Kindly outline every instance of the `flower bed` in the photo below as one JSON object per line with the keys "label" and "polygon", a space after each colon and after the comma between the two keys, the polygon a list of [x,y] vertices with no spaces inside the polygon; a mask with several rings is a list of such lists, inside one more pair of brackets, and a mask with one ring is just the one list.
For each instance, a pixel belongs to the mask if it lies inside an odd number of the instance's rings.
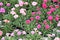
{"label": "flower bed", "polygon": [[0,39],[3,40],[60,40],[60,0],[0,0]]}

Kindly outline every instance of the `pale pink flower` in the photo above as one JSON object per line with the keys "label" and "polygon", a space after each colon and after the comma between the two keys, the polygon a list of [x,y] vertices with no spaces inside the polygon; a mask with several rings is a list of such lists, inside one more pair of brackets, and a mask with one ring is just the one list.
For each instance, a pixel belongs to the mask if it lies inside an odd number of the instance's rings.
{"label": "pale pink flower", "polygon": [[46,24],[47,24],[47,20],[44,20],[43,23]]}
{"label": "pale pink flower", "polygon": [[26,9],[22,8],[21,7],[20,12],[22,15],[26,15]]}
{"label": "pale pink flower", "polygon": [[17,13],[15,11],[11,11],[10,14],[15,15]]}
{"label": "pale pink flower", "polygon": [[35,6],[39,3],[36,2],[32,2],[32,5]]}
{"label": "pale pink flower", "polygon": [[48,37],[52,37],[52,35],[51,34],[47,34]]}
{"label": "pale pink flower", "polygon": [[22,31],[22,34],[26,34],[26,31]]}
{"label": "pale pink flower", "polygon": [[28,2],[23,3],[26,5],[28,5]]}
{"label": "pale pink flower", "polygon": [[41,11],[38,11],[35,13],[40,15],[41,13]]}
{"label": "pale pink flower", "polygon": [[55,39],[53,40],[60,40],[60,38],[59,37],[55,37]]}
{"label": "pale pink flower", "polygon": [[2,21],[6,22],[4,23],[9,23],[11,21],[6,19]]}
{"label": "pale pink flower", "polygon": [[21,35],[21,31],[18,31],[17,34],[18,36]]}
{"label": "pale pink flower", "polygon": [[23,1],[19,1],[19,5],[22,6],[24,5],[24,2]]}
{"label": "pale pink flower", "polygon": [[13,11],[16,9],[14,7],[10,9]]}
{"label": "pale pink flower", "polygon": [[17,14],[13,16],[16,20],[19,16]]}
{"label": "pale pink flower", "polygon": [[35,34],[35,31],[31,31],[31,34]]}
{"label": "pale pink flower", "polygon": [[0,36],[4,35],[3,34],[3,33],[0,29]]}
{"label": "pale pink flower", "polygon": [[60,20],[57,25],[58,26],[60,26]]}
{"label": "pale pink flower", "polygon": [[10,36],[14,36],[14,32],[13,31],[10,35]]}
{"label": "pale pink flower", "polygon": [[15,4],[15,7],[19,7],[19,4]]}
{"label": "pale pink flower", "polygon": [[2,37],[1,40],[5,40],[5,37]]}

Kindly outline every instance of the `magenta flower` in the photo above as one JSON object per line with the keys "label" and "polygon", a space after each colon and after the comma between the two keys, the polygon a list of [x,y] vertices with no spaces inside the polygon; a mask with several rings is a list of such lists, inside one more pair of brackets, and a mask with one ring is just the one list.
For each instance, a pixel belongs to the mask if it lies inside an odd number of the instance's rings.
{"label": "magenta flower", "polygon": [[0,6],[3,6],[3,4],[4,3],[0,2]]}
{"label": "magenta flower", "polygon": [[45,29],[49,29],[51,27],[48,25],[49,24],[45,25]]}
{"label": "magenta flower", "polygon": [[43,0],[44,4],[45,3],[49,0]]}
{"label": "magenta flower", "polygon": [[0,13],[5,13],[5,8],[0,8]]}
{"label": "magenta flower", "polygon": [[38,20],[40,19],[40,16],[36,16],[35,19]]}
{"label": "magenta flower", "polygon": [[35,19],[32,17],[30,17],[30,20],[33,21]]}
{"label": "magenta flower", "polygon": [[48,11],[47,14],[49,15],[53,12],[50,11]]}
{"label": "magenta flower", "polygon": [[43,2],[42,6],[45,10],[47,7],[48,6],[44,3]]}
{"label": "magenta flower", "polygon": [[48,16],[48,20],[52,21],[53,20],[53,16],[49,15],[51,16]]}
{"label": "magenta flower", "polygon": [[8,7],[12,5],[9,3],[7,3],[6,6],[8,6]]}
{"label": "magenta flower", "polygon": [[58,2],[58,0],[53,0],[53,2]]}
{"label": "magenta flower", "polygon": [[40,29],[41,27],[40,23],[39,25],[38,23],[37,28]]}
{"label": "magenta flower", "polygon": [[30,24],[31,21],[30,20],[26,20],[26,24]]}

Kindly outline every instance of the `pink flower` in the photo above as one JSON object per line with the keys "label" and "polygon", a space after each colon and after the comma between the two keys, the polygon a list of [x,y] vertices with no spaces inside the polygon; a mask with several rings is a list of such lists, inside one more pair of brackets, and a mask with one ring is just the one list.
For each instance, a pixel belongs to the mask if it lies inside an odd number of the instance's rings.
{"label": "pink flower", "polygon": [[3,33],[0,29],[0,36],[4,35],[3,34]]}
{"label": "pink flower", "polygon": [[40,16],[36,16],[35,19],[38,20],[40,19]]}
{"label": "pink flower", "polygon": [[47,7],[48,6],[44,3],[43,2],[42,6],[45,10]]}
{"label": "pink flower", "polygon": [[24,2],[23,1],[19,1],[19,5],[22,6],[24,5]]}
{"label": "pink flower", "polygon": [[32,22],[30,20],[26,20],[26,24],[30,24]]}
{"label": "pink flower", "polygon": [[22,31],[22,35],[23,33],[25,36],[26,32],[27,31]]}
{"label": "pink flower", "polygon": [[49,24],[45,25],[45,29],[49,29],[51,27],[48,25]]}
{"label": "pink flower", "polygon": [[15,4],[15,7],[19,7],[19,4]]}
{"label": "pink flower", "polygon": [[6,6],[8,6],[8,7],[12,5],[9,3],[7,3]]}
{"label": "pink flower", "polygon": [[0,6],[3,6],[3,4],[4,3],[0,2]]}
{"label": "pink flower", "polygon": [[58,21],[59,21],[59,15],[56,15],[55,20]]}
{"label": "pink flower", "polygon": [[36,12],[32,12],[32,16],[36,14]]}
{"label": "pink flower", "polygon": [[48,11],[47,14],[49,15],[53,12],[50,11]]}
{"label": "pink flower", "polygon": [[32,2],[32,5],[35,6],[37,5],[37,2]]}
{"label": "pink flower", "polygon": [[53,0],[53,2],[58,2],[58,0]]}
{"label": "pink flower", "polygon": [[55,8],[59,8],[59,5],[55,5]]}
{"label": "pink flower", "polygon": [[18,36],[22,34],[21,33],[19,30],[17,33]]}
{"label": "pink flower", "polygon": [[40,23],[39,25],[38,23],[37,28],[40,29],[41,27]]}
{"label": "pink flower", "polygon": [[35,34],[35,32],[33,31],[31,31],[31,34]]}
{"label": "pink flower", "polygon": [[38,11],[35,13],[40,15],[41,13],[41,11]]}
{"label": "pink flower", "polygon": [[52,21],[53,20],[53,16],[49,15],[51,16],[48,16],[48,20]]}
{"label": "pink flower", "polygon": [[53,12],[57,9],[54,8],[51,8],[50,11]]}
{"label": "pink flower", "polygon": [[43,0],[44,4],[45,3],[49,0]]}
{"label": "pink flower", "polygon": [[15,29],[14,32],[18,32],[19,30],[20,29]]}
{"label": "pink flower", "polygon": [[5,8],[0,8],[0,12],[2,13],[5,13]]}
{"label": "pink flower", "polygon": [[35,19],[32,17],[30,17],[30,20],[33,21]]}

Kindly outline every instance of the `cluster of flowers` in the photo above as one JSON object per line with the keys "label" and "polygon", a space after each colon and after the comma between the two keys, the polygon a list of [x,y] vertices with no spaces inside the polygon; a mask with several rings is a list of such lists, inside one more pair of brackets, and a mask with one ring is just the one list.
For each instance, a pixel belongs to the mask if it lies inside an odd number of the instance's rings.
{"label": "cluster of flowers", "polygon": [[[5,14],[7,12],[9,15],[13,15],[11,16],[13,20],[10,20],[6,18],[6,19],[2,19],[3,21],[2,22],[4,23],[2,24],[3,26],[9,25],[9,26],[12,26],[13,29],[13,26],[15,25],[16,26],[18,25],[18,22],[21,22],[22,19],[26,19],[21,23],[22,25],[21,25],[23,29],[23,27],[25,27],[23,32],[23,31],[20,29],[21,31],[19,31],[19,29],[16,30],[14,29],[14,31],[12,33],[6,33],[6,36],[13,37],[16,36],[16,33],[18,37],[22,35],[28,35],[28,33],[30,34],[33,35],[37,33],[38,35],[41,35],[42,34],[42,36],[46,36],[47,35],[48,37],[55,37],[54,40],[60,40],[60,38],[59,37],[56,37],[56,34],[52,33],[52,31],[51,32],[47,32],[54,29],[55,28],[59,29],[60,26],[60,21],[59,20],[60,20],[59,10],[58,10],[60,7],[59,5],[60,5],[60,2],[58,0],[53,0],[51,1],[51,0],[43,0],[40,8],[40,5],[38,6],[39,3],[35,1],[32,1],[31,4],[22,0],[18,0],[19,3],[15,4],[14,7],[12,7],[8,13],[5,8],[3,7],[4,6],[3,2],[0,2],[0,13],[1,15],[4,14],[3,16],[8,14]],[[9,3],[6,4],[6,7],[10,7],[12,5]],[[53,2],[53,5],[49,5],[49,6],[47,5],[48,4],[48,2]],[[3,35],[3,31],[0,30],[0,36],[2,36]],[[18,20],[17,25],[13,24],[15,21]],[[1,40],[5,40],[5,37],[2,37]],[[31,24],[33,24],[32,22],[34,22],[34,25],[32,25],[32,28],[31,28]],[[48,11],[45,12],[44,14],[44,11],[47,9]],[[24,8],[28,6],[29,9]],[[27,27],[28,26],[29,29],[30,30],[26,29]],[[57,32],[60,32],[60,30],[57,30]],[[18,38],[18,40],[23,40]],[[31,13],[28,13],[29,10]],[[57,4],[54,4],[54,3],[57,3]],[[32,10],[33,8],[34,10]],[[56,13],[54,13],[55,11]],[[22,16],[24,16],[23,18]],[[20,19],[22,17],[22,19]],[[43,29],[42,31],[41,29]],[[46,31],[44,32],[44,30]],[[48,40],[47,38],[46,40]],[[1,20],[0,23],[1,23]],[[26,6],[24,7],[24,6]],[[32,6],[30,7],[30,6]],[[32,7],[34,7],[32,8]],[[16,11],[16,10],[18,10]],[[55,25],[57,25],[55,26]],[[33,28],[33,27],[35,27]],[[48,34],[48,33],[50,33]],[[31,9],[30,8],[31,8]],[[34,8],[35,8],[35,9]],[[43,11],[42,11],[43,10]],[[58,13],[57,12],[58,12]],[[28,15],[28,16],[27,15]],[[26,17],[27,16],[27,17]],[[4,18],[4,17],[3,17]],[[13,18],[14,18],[14,19]],[[34,21],[35,21],[35,22]],[[10,22],[11,22],[11,23]],[[5,23],[5,24],[4,24]],[[20,24],[19,24],[20,25]],[[53,26],[52,26],[53,25]],[[32,30],[32,31],[31,30]],[[28,31],[29,31],[29,32]],[[31,31],[31,32],[30,31]],[[28,32],[28,33],[27,32]],[[60,35],[60,34],[59,34]],[[38,40],[38,39],[37,39]],[[44,40],[44,39],[43,40]]]}

